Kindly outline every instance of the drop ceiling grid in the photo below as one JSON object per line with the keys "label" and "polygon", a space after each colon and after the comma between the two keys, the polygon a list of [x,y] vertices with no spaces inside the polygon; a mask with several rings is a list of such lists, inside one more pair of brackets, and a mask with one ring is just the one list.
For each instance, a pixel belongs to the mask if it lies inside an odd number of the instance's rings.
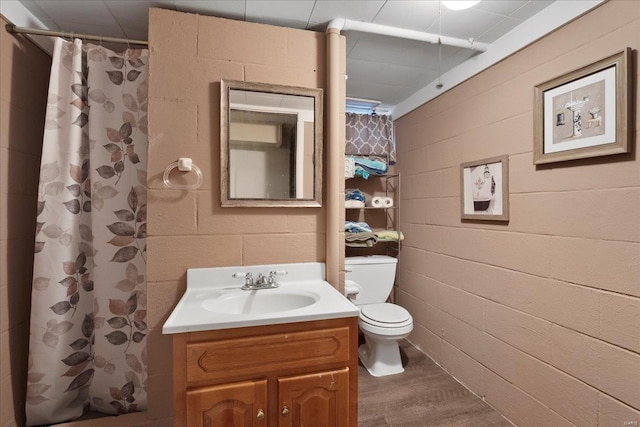
{"label": "drop ceiling grid", "polygon": [[[80,2],[76,0],[20,0],[23,5],[51,29],[77,33],[79,37],[83,33],[146,40],[148,31],[148,8],[153,7],[296,28],[304,28],[324,32],[329,21],[337,17],[432,33],[440,32],[438,0],[215,0],[93,0]],[[416,41],[350,31],[344,31],[347,38],[348,96],[379,99],[387,106],[394,106],[435,81],[438,76],[438,68],[444,74],[479,52],[442,45],[442,59],[439,63],[437,45]],[[492,43],[555,1],[549,0],[482,0],[478,5],[467,11],[451,11],[442,7],[442,35],[464,39],[472,38],[485,43]]]}

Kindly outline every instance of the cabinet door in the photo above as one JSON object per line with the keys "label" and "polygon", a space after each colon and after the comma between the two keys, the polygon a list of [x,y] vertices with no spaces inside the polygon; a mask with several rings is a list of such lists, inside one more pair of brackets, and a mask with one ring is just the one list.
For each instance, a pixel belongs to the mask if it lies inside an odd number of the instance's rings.
{"label": "cabinet door", "polygon": [[199,388],[187,391],[187,427],[230,427],[267,426],[267,379]]}
{"label": "cabinet door", "polygon": [[279,427],[322,427],[326,426],[337,427],[345,427],[349,425],[349,368],[339,370],[289,377],[279,378],[278,383],[280,420]]}

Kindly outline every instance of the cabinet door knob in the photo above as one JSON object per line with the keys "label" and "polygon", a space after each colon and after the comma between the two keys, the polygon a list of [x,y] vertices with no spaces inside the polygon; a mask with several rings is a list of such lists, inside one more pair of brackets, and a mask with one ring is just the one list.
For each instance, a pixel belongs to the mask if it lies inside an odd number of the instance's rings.
{"label": "cabinet door knob", "polygon": [[265,414],[263,410],[261,409],[259,409],[256,415],[256,418],[259,420],[261,420],[265,418]]}
{"label": "cabinet door knob", "polygon": [[282,409],[281,413],[283,416],[288,414],[289,412],[289,410],[287,406],[284,406]]}

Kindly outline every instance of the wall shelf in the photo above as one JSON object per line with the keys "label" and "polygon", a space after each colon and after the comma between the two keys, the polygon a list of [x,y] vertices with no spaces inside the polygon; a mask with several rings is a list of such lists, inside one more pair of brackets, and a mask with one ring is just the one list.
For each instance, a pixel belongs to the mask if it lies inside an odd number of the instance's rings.
{"label": "wall shelf", "polygon": [[396,210],[400,208],[396,206],[390,207],[370,207],[367,206],[363,207],[345,207],[345,209],[350,210]]}
{"label": "wall shelf", "polygon": [[[400,207],[398,204],[400,200],[400,174],[388,174],[384,175],[370,175],[368,179],[356,177],[346,179],[352,183],[358,182],[362,185],[353,185],[356,187],[363,185],[368,186],[373,185],[378,180],[382,180],[384,193],[385,197],[392,197],[394,201],[394,206],[388,207],[374,207],[370,206],[360,207],[345,207],[346,216],[354,219],[356,215],[363,216],[366,212],[372,215],[371,220],[384,221],[384,225],[376,227],[372,226],[374,230],[379,229],[399,231],[400,219]],[[384,251],[390,255],[388,250],[394,250],[393,256],[398,256],[401,246],[401,240],[379,240],[373,247],[361,248],[352,248],[368,251],[375,250],[376,246],[384,244]],[[379,212],[384,212],[384,219],[380,218]],[[367,194],[367,199],[373,197],[373,194]],[[383,189],[377,189],[378,194]]]}

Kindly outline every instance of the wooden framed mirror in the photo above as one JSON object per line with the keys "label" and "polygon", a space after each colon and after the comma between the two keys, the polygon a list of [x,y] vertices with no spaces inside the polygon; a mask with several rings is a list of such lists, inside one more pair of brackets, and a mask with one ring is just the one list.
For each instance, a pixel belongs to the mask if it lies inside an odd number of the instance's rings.
{"label": "wooden framed mirror", "polygon": [[297,87],[228,80],[222,80],[221,86],[221,202],[223,207],[320,207],[322,203],[323,96],[322,89]]}

